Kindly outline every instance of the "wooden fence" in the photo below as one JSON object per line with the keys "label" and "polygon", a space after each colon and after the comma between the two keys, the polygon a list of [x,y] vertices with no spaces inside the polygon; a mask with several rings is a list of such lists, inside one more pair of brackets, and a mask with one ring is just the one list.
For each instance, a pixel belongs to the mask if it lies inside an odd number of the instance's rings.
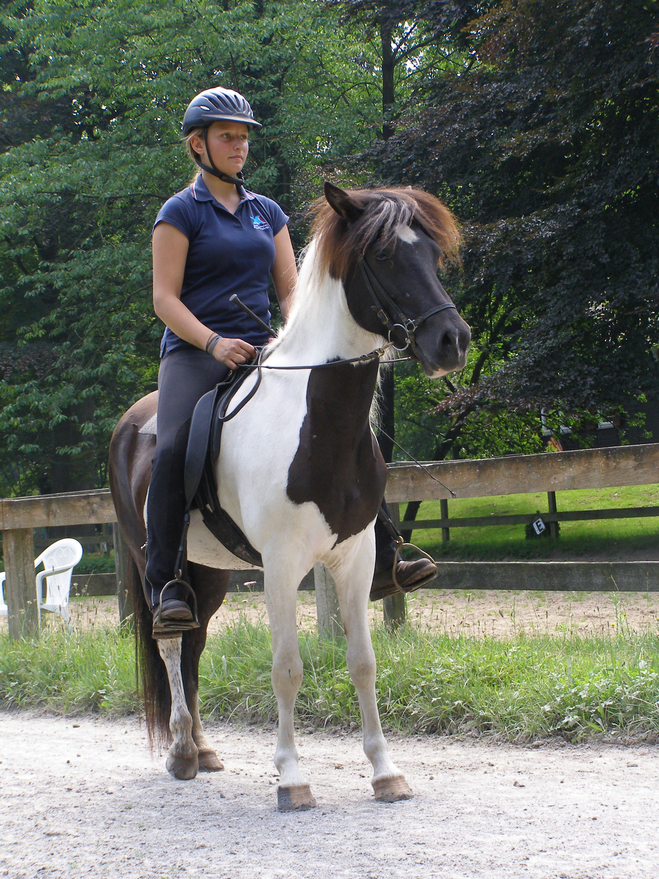
{"label": "wooden fence", "polygon": [[[652,444],[490,459],[440,462],[427,465],[429,473],[462,498],[541,492],[548,494],[548,511],[541,516],[549,524],[587,518],[605,518],[659,515],[659,507],[562,512],[556,508],[555,492],[577,489],[592,489],[659,483],[659,444]],[[116,519],[109,489],[0,500],[0,517],[6,574],[5,595],[8,607],[10,637],[19,637],[36,632],[38,621],[35,597],[33,529],[51,526],[114,523]],[[435,588],[659,591],[659,561],[637,562],[438,562],[440,573]],[[402,527],[439,528],[446,534],[452,528],[469,525],[518,524],[534,521],[538,513],[516,516],[459,519],[448,516],[449,491],[414,464],[390,464],[386,498],[397,518],[400,504],[411,501],[438,500],[442,501],[442,519],[400,523]],[[331,580],[318,565],[315,573],[320,630],[334,632],[338,623],[338,611]],[[404,618],[404,599],[385,599],[385,619],[395,623]],[[122,564],[121,541],[116,542],[118,592],[122,599]]]}

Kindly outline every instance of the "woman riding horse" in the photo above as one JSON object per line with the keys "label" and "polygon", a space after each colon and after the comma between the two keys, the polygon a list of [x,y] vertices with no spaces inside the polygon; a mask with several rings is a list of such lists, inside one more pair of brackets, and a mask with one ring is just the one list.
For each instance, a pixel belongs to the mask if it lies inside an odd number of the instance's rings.
{"label": "woman riding horse", "polygon": [[[177,561],[185,513],[184,466],[191,416],[199,398],[256,355],[256,349],[268,343],[268,333],[229,301],[234,293],[267,325],[270,319],[268,285],[271,276],[284,320],[288,316],[297,277],[296,264],[287,224],[289,219],[275,201],[245,189],[242,169],[248,154],[250,130],[260,128],[246,99],[234,90],[218,87],[199,93],[189,104],[182,124],[188,152],[201,171],[191,185],[168,200],[157,215],[153,235],[153,298],[156,315],[167,325],[162,341],[158,384],[157,443],[147,501],[147,561],[144,590],[154,616],[153,633],[157,638],[197,626],[186,586],[179,578]],[[385,514],[376,522],[377,558],[371,598],[378,598],[402,590],[413,591],[436,577],[436,566],[425,558],[410,563],[397,559],[395,534]]]}

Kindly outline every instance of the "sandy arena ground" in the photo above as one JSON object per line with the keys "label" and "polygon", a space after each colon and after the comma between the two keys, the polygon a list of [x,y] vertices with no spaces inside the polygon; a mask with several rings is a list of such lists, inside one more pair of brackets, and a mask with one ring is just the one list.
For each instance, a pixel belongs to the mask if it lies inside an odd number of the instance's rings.
{"label": "sandy arena ground", "polygon": [[[215,879],[518,879],[653,879],[659,875],[656,817],[659,812],[659,746],[573,745],[554,742],[523,746],[448,737],[388,738],[392,755],[414,790],[415,799],[390,806],[375,803],[369,782],[370,772],[358,733],[298,733],[298,744],[303,767],[319,804],[317,810],[283,815],[275,810],[277,778],[273,763],[276,729],[209,724],[208,735],[225,765],[225,772],[201,775],[192,782],[177,782],[166,773],[163,754],[149,754],[144,727],[133,717],[111,722],[94,717],[66,718],[0,711],[0,876],[11,879],[175,879],[188,876]],[[408,619],[448,633],[506,637],[520,632],[552,635],[657,630],[658,596],[596,594],[442,593],[428,589],[408,598]],[[266,621],[262,594],[232,593],[213,621],[215,630],[241,618]],[[73,600],[74,625],[85,627],[117,622],[114,598]],[[300,625],[315,627],[314,593],[301,593],[298,608]],[[382,619],[381,605],[372,606],[373,620]]]}
{"label": "sandy arena ground", "polygon": [[659,809],[659,754],[656,747],[580,746],[553,744],[523,747],[441,737],[389,738],[390,752],[414,789],[415,799],[389,806],[374,802],[369,782],[370,775],[358,734],[299,734],[298,745],[302,762],[319,805],[314,811],[282,814],[275,810],[274,729],[240,729],[220,724],[209,725],[209,737],[225,764],[225,772],[202,775],[190,782],[176,782],[165,772],[163,755],[148,756],[144,731],[135,719],[62,718],[0,712],[0,876],[10,879],[157,879],[187,877],[226,879],[488,879],[654,879],[659,875],[656,817]]}
{"label": "sandy arena ground", "polygon": [[[407,597],[407,619],[416,625],[452,635],[485,636],[505,638],[521,634],[543,634],[557,636],[576,634],[613,635],[622,631],[645,632],[659,630],[659,593],[592,593],[530,592],[421,590]],[[242,616],[253,622],[261,621],[268,624],[263,593],[232,592],[211,622],[209,631],[213,632],[234,623]],[[70,604],[72,621],[78,627],[112,624],[119,622],[115,597],[72,599]],[[311,631],[317,626],[314,592],[299,591],[297,609],[299,626]],[[382,602],[369,605],[372,623],[383,621]],[[7,625],[6,618],[0,618],[0,627]],[[49,624],[59,624],[59,619],[48,619]]]}

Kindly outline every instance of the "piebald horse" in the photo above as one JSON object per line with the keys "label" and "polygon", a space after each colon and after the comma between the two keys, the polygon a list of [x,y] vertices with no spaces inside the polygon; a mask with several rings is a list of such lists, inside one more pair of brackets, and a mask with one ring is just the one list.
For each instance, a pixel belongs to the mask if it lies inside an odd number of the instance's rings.
{"label": "piebald horse", "polygon": [[[375,689],[376,665],[366,616],[375,558],[374,523],[384,492],[387,471],[371,429],[370,413],[378,376],[380,350],[389,341],[418,360],[427,376],[439,377],[464,366],[470,339],[469,330],[437,278],[437,265],[456,252],[459,237],[453,215],[433,196],[411,188],[345,191],[326,183],[324,200],[317,204],[312,238],[301,263],[294,307],[285,328],[266,351],[259,388],[251,400],[224,426],[217,475],[220,504],[262,556],[266,605],[272,637],[272,683],[280,714],[274,763],[279,773],[278,806],[281,810],[302,809],[316,805],[308,783],[300,769],[294,741],[294,705],[303,675],[296,628],[295,600],[300,581],[316,562],[323,562],[335,580],[347,644],[347,664],[357,692],[362,717],[364,750],[373,767],[372,783],[376,799],[389,802],[413,796],[404,777],[388,755],[378,713]],[[213,537],[193,510],[187,545],[189,576],[196,595],[200,628],[184,633],[182,638],[154,641],[151,636],[151,616],[143,594],[145,526],[144,507],[156,438],[144,426],[155,418],[157,393],[137,401],[118,423],[110,446],[110,482],[120,528],[131,554],[127,582],[132,595],[149,737],[172,742],[167,759],[167,770],[179,780],[223,768],[202,730],[198,701],[198,663],[205,644],[207,625],[225,597],[230,571],[247,567]],[[257,379],[255,370],[242,384],[229,411],[249,392]]]}

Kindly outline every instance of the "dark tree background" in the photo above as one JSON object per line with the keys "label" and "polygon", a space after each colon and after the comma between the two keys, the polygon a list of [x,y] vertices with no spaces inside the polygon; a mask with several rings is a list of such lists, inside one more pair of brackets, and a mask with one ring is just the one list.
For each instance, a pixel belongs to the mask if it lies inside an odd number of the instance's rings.
{"label": "dark tree background", "polygon": [[464,31],[466,67],[429,78],[417,88],[416,111],[408,113],[393,138],[369,151],[376,173],[385,179],[412,183],[445,195],[465,225],[464,273],[452,279],[462,308],[474,331],[475,356],[467,384],[438,406],[453,419],[434,454],[479,452],[489,424],[501,427],[500,413],[526,421],[525,413],[544,411],[550,423],[577,423],[621,413],[640,397],[657,394],[659,142],[656,3],[577,0],[549,3],[532,0],[507,0],[492,5]]}

